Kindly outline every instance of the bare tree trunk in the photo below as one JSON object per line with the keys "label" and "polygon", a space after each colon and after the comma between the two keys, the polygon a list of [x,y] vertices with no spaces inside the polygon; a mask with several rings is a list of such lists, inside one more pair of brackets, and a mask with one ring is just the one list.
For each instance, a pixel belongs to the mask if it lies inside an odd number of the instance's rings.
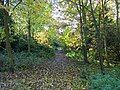
{"label": "bare tree trunk", "polygon": [[27,35],[28,43],[28,52],[30,55],[31,47],[30,49],[31,45],[31,28],[30,17],[30,13],[28,11],[28,37]]}
{"label": "bare tree trunk", "polygon": [[97,49],[96,47],[97,51],[98,56],[97,54],[98,58],[98,59],[100,63],[100,65],[101,73],[104,74],[105,74],[104,71],[103,63],[103,59],[101,53],[101,44],[100,39],[101,35],[100,34],[100,28],[98,28],[96,19],[94,13],[94,11],[92,5],[92,0],[88,0],[90,1],[91,11],[92,16],[94,25],[96,32],[96,45]]}
{"label": "bare tree trunk", "polygon": [[116,25],[118,33],[119,35],[119,5],[118,0],[115,0],[116,6],[116,13],[117,11],[116,20]]}
{"label": "bare tree trunk", "polygon": [[[4,25],[4,29],[6,40],[6,49],[8,54],[9,64],[9,71],[12,73],[14,73],[14,60],[11,47],[10,42],[9,35],[10,37],[9,32],[9,24],[8,26],[9,20],[9,13],[6,9],[2,8],[4,9],[1,9],[3,13],[3,19],[4,23],[3,21]],[[6,5],[4,5],[4,0],[0,0],[0,4],[4,6],[8,6],[9,8],[9,0],[6,0]]]}
{"label": "bare tree trunk", "polygon": [[[83,28],[84,36],[84,42],[83,47],[84,51],[83,49],[84,55],[84,61],[87,63],[89,63],[87,53],[88,55],[87,48],[87,29],[88,31],[87,24],[86,14],[85,10],[83,0],[82,1],[82,11],[83,17],[82,15],[83,20],[83,24],[84,24]],[[86,4],[87,6],[87,3]]]}
{"label": "bare tree trunk", "polygon": [[4,30],[6,38],[6,49],[8,54],[9,60],[9,65],[10,63],[9,69],[10,67],[10,72],[14,73],[14,60],[11,47],[10,42],[9,35],[10,37],[9,32],[9,28],[8,23],[9,19],[9,15],[8,10],[7,12],[4,8],[3,10],[4,18]]}
{"label": "bare tree trunk", "polygon": [[120,35],[119,22],[119,9],[120,1],[119,0],[115,0],[116,6],[116,11],[117,15],[116,16],[116,24],[117,32],[117,36],[116,34],[117,38],[118,42],[117,41],[118,46],[118,50],[116,51],[117,53],[118,58],[120,61],[120,48],[119,50],[120,42]]}
{"label": "bare tree trunk", "polygon": [[[82,43],[82,48],[83,58],[85,63],[89,63],[87,55],[87,51],[86,44],[86,40],[83,40],[87,38],[85,37],[86,35],[85,31],[83,31],[87,29],[83,27],[83,16],[82,18],[83,14],[82,16],[83,12],[83,2],[82,2],[79,0],[79,5],[80,7],[77,6],[77,10],[80,16],[80,25],[81,33],[80,31],[81,35]],[[82,6],[81,7],[81,5],[82,5]]]}
{"label": "bare tree trunk", "polygon": [[115,0],[116,6],[116,11],[117,15],[116,16],[116,22],[117,32],[118,40],[120,40],[120,36],[118,35],[120,35],[119,22],[119,8],[120,2],[117,0]]}
{"label": "bare tree trunk", "polygon": [[107,51],[107,45],[106,38],[106,34],[105,21],[105,6],[106,0],[101,0],[102,4],[102,13],[101,11],[103,23],[101,24],[103,24],[103,28],[101,29],[105,30],[103,32],[103,37],[104,51],[104,59],[107,63],[108,68],[110,66],[110,62],[108,58]]}

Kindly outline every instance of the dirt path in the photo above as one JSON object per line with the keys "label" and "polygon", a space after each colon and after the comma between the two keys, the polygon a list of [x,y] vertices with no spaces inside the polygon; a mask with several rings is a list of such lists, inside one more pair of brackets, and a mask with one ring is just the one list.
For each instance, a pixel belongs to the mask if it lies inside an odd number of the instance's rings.
{"label": "dirt path", "polygon": [[[73,90],[74,86],[73,81],[77,82],[79,74],[79,70],[77,68],[75,64],[68,60],[67,59],[64,53],[59,51],[57,51],[55,52],[56,56],[54,60],[50,60],[40,65],[35,67],[31,70],[22,71],[17,72],[13,75],[8,74],[8,73],[1,75],[0,90],[31,90]],[[78,88],[77,90],[79,90]],[[78,82],[79,84],[79,81]]]}
{"label": "dirt path", "polygon": [[59,62],[63,62],[61,61],[65,62],[67,59],[67,58],[62,50],[59,50],[55,51],[55,61]]}

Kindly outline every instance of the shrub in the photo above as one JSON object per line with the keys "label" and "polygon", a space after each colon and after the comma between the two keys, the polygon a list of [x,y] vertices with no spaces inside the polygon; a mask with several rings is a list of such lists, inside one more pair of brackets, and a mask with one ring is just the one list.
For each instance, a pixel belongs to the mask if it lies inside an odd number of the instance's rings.
{"label": "shrub", "polygon": [[115,76],[114,76],[110,74],[103,75],[99,74],[97,74],[90,77],[90,90],[120,90],[120,79]]}

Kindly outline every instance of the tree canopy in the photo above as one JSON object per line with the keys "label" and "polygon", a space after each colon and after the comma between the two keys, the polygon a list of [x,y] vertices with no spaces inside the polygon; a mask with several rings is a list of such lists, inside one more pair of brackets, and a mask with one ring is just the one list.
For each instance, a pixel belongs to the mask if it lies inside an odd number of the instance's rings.
{"label": "tree canopy", "polygon": [[[25,90],[71,90],[120,90],[120,78],[119,74],[120,66],[119,68],[120,62],[120,4],[120,0],[0,0],[0,79],[3,81],[0,81],[0,89],[5,90],[12,88],[12,90],[16,89]],[[9,83],[9,76],[13,77],[11,78],[12,84]],[[21,73],[20,80],[16,77],[19,77],[19,73]],[[15,82],[19,83],[14,86],[13,83],[17,83]],[[30,72],[31,76],[29,78],[28,76]],[[35,78],[40,78],[38,79],[33,80]],[[63,74],[66,77],[62,77]],[[2,82],[4,84],[2,87]],[[6,78],[6,80],[3,79]]]}

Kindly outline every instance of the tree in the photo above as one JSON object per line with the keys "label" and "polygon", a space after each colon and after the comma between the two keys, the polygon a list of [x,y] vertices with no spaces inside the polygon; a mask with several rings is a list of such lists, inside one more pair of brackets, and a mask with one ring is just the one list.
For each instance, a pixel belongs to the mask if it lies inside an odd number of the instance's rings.
{"label": "tree", "polygon": [[86,1],[80,0],[76,1],[70,0],[68,1],[68,5],[71,6],[68,8],[72,8],[70,9],[75,8],[77,9],[76,13],[77,12],[79,16],[79,20],[80,30],[79,28],[80,32],[80,35],[82,44],[81,48],[83,48],[81,50],[83,55],[83,59],[85,63],[89,63],[88,58],[87,42],[87,32],[88,28],[87,25],[86,12],[87,14],[86,10],[85,6],[86,6],[88,2]]}
{"label": "tree", "polygon": [[[104,74],[103,61],[103,60],[101,52],[101,42],[102,44],[101,40],[100,27],[97,27],[100,26],[100,22],[99,25],[97,25],[97,21],[95,17],[92,3],[92,0],[88,0],[90,1],[91,13],[94,25],[96,32],[96,45],[97,51],[96,52],[98,57],[99,63],[100,61],[101,73]],[[99,20],[100,21],[100,17]],[[99,14],[100,16],[100,13]]]}
{"label": "tree", "polygon": [[117,13],[116,18],[116,24],[118,35],[119,33],[119,4],[118,0],[115,0],[116,8],[116,15]]}
{"label": "tree", "polygon": [[[50,16],[51,11],[51,7],[50,3],[46,2],[45,0],[41,1],[29,0],[23,0],[21,4],[17,7],[13,14],[14,17],[13,17],[16,23],[16,32],[14,32],[21,36],[25,36],[28,37],[24,39],[28,42],[25,42],[25,45],[27,45],[27,49],[28,53],[30,53],[32,45],[33,45],[32,41],[34,41],[32,40],[36,38],[33,38],[43,30],[45,30],[44,27],[44,26],[48,26],[51,25],[52,27],[51,22],[51,14]],[[22,26],[24,27],[21,27]]]}
{"label": "tree", "polygon": [[[1,0],[0,3],[2,6],[2,8],[0,9],[3,15],[3,17],[4,25],[3,23],[4,29],[6,40],[6,49],[8,54],[9,62],[9,71],[12,73],[14,73],[14,66],[15,64],[14,59],[14,55],[13,55],[11,46],[10,41],[10,36],[9,32],[10,24],[9,19],[10,21],[9,17],[10,19],[9,9],[10,5],[10,1],[8,0],[4,1],[6,0]],[[17,5],[14,5],[16,6],[12,9],[15,9],[17,6],[18,5],[20,4],[21,0],[20,1]]]}
{"label": "tree", "polygon": [[120,58],[120,54],[119,50],[120,50],[119,48],[120,44],[120,34],[119,21],[119,7],[120,3],[119,0],[115,0],[116,8],[116,15],[117,13],[116,18],[116,23],[117,33],[116,37],[117,35],[117,41],[118,39],[117,43],[118,47],[117,45],[118,49],[117,51],[118,57],[119,58]]}
{"label": "tree", "polygon": [[[6,8],[2,8],[3,14],[4,18],[3,16],[4,24],[4,30],[6,38],[6,49],[8,54],[9,60],[9,66],[10,72],[14,73],[14,60],[12,52],[12,47],[11,49],[10,41],[9,36],[10,38],[9,31],[9,22],[8,24],[9,20],[9,13],[7,9]],[[6,1],[6,5],[4,4],[4,0],[0,2],[2,3],[1,4],[4,6],[9,7],[9,0]]]}

